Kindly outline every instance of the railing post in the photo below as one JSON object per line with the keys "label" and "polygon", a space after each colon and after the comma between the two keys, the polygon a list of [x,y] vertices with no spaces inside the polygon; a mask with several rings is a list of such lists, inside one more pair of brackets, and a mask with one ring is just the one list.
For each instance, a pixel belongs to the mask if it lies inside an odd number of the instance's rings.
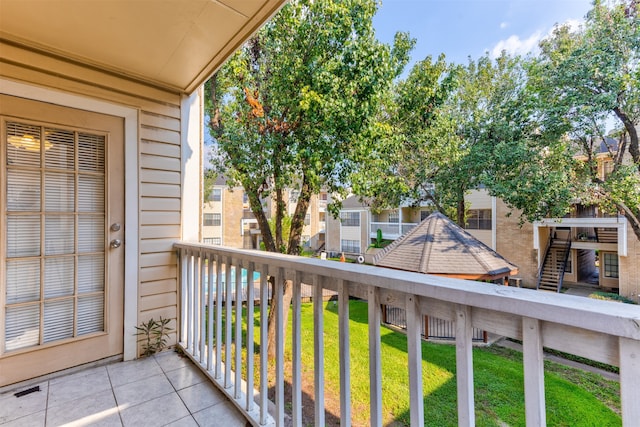
{"label": "railing post", "polygon": [[242,382],[242,304],[242,263],[237,259],[235,271],[236,271],[235,314],[235,335],[234,339],[235,347],[235,365],[234,396],[235,400],[240,399],[242,392],[241,388]]}
{"label": "railing post", "polygon": [[636,426],[640,418],[640,388],[638,385],[638,379],[640,379],[640,341],[619,337],[620,367],[620,391],[623,427],[629,427]]}
{"label": "railing post", "polygon": [[474,386],[473,375],[473,363],[472,344],[473,338],[471,316],[471,308],[468,306],[456,306],[455,334],[456,338],[456,365],[458,408],[458,426],[475,426]]}
{"label": "railing post", "polygon": [[278,308],[275,313],[276,325],[275,331],[276,369],[275,382],[276,427],[284,427],[284,343],[285,339],[284,334],[284,324],[283,319],[284,315],[283,298],[283,288],[284,272],[282,268],[278,268],[275,278],[274,294],[275,302],[274,306]]}
{"label": "railing post", "polygon": [[223,336],[222,327],[222,301],[224,293],[222,282],[222,273],[223,257],[217,254],[216,259],[216,318],[215,325],[216,329],[215,338],[216,347],[215,370],[215,377],[218,381],[222,379],[222,334]]}
{"label": "railing post", "polygon": [[301,357],[301,285],[299,282],[297,272],[294,271],[290,273],[290,277],[292,288],[292,420],[294,426],[302,426],[302,384],[301,372],[302,370]]}
{"label": "railing post", "polygon": [[225,260],[226,267],[225,280],[225,359],[224,387],[229,389],[232,385],[231,371],[232,361],[232,312],[233,308],[232,303],[232,283],[231,281],[232,259],[229,255]]}
{"label": "railing post", "polygon": [[214,331],[215,326],[214,319],[214,303],[213,296],[215,288],[214,279],[214,257],[210,252],[207,256],[208,267],[207,276],[207,305],[208,309],[207,318],[207,370],[213,373],[214,367],[213,361]]}
{"label": "railing post", "polygon": [[247,317],[246,350],[246,385],[246,408],[247,412],[251,412],[254,404],[254,319],[254,300],[255,296],[254,281],[254,274],[255,266],[253,262],[249,262],[247,272]]}
{"label": "railing post", "polygon": [[179,342],[186,347],[187,345],[187,332],[188,328],[186,319],[188,311],[187,306],[188,297],[187,292],[188,285],[187,278],[187,258],[186,249],[179,249],[178,253],[179,255],[179,264],[181,281],[180,288],[180,304],[181,312],[180,335],[178,338]]}
{"label": "railing post", "polygon": [[348,285],[342,280],[338,280],[338,292],[339,308],[338,312],[339,318],[339,352],[340,374],[340,425],[347,427],[351,426],[351,397],[350,374],[350,353],[349,320],[349,300]]}
{"label": "railing post", "polygon": [[193,327],[193,263],[192,254],[190,250],[186,251],[187,259],[186,265],[187,287],[187,303],[186,311],[187,321],[187,331],[186,338],[187,348],[190,352],[194,352],[193,343],[194,340],[193,335],[194,334]]}
{"label": "railing post", "polygon": [[411,426],[424,426],[424,399],[422,375],[422,350],[421,327],[422,317],[419,310],[418,299],[416,295],[407,294],[405,298],[407,334],[408,363],[409,371],[410,407],[410,418]]}
{"label": "railing post", "polygon": [[268,317],[269,295],[269,285],[266,265],[262,265],[260,271],[260,360],[260,424],[265,425],[268,418],[268,347],[266,344],[268,340]]}
{"label": "railing post", "polygon": [[379,288],[373,286],[369,286],[368,293],[368,315],[369,337],[369,361],[370,383],[370,426],[382,427],[382,412],[381,361],[380,320]]}
{"label": "railing post", "polygon": [[542,338],[540,320],[524,317],[522,318],[523,346],[524,382],[525,384],[525,400],[526,422],[526,426],[546,426],[545,394],[544,385],[544,366]]}
{"label": "railing post", "polygon": [[315,411],[314,424],[317,426],[325,426],[324,372],[324,316],[323,285],[324,279],[323,277],[319,283],[319,277],[315,275],[312,277],[313,295],[314,329],[314,399]]}
{"label": "railing post", "polygon": [[205,263],[202,250],[198,252],[198,261],[197,263],[199,276],[198,291],[199,323],[198,327],[199,333],[199,359],[200,363],[204,363],[205,360],[206,332],[205,324],[206,320],[206,310],[205,287]]}

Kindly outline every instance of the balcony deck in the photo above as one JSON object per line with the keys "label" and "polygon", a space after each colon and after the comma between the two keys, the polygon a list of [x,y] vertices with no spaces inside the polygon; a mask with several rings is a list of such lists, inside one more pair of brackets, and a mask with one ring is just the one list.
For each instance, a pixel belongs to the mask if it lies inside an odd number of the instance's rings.
{"label": "balcony deck", "polygon": [[[475,426],[475,411],[472,333],[473,327],[522,341],[526,424],[533,426],[546,425],[543,348],[548,347],[619,367],[623,426],[635,426],[640,418],[640,389],[636,386],[640,373],[640,307],[567,295],[562,295],[432,276],[362,265],[340,263],[254,251],[249,251],[179,242],[176,246],[179,253],[181,296],[180,345],[218,387],[245,415],[253,425],[285,426],[285,408],[291,408],[291,421],[294,426],[302,425],[301,304],[301,284],[310,284],[314,290],[313,354],[315,425],[325,425],[324,392],[324,337],[322,291],[327,289],[338,293],[340,387],[340,425],[351,426],[350,380],[349,297],[356,297],[368,301],[370,426],[382,426],[382,403],[380,305],[387,304],[406,309],[411,426],[423,426],[427,409],[423,405],[421,337],[419,326],[425,314],[455,322],[457,409],[458,426]],[[254,327],[254,300],[267,300],[269,287],[267,277],[274,277],[277,300],[281,303],[283,283],[289,279],[293,285],[291,332],[291,394],[285,393],[284,318],[282,313],[276,313],[275,358],[268,357],[265,345],[257,352],[253,344],[259,334],[261,343],[266,341],[266,322]],[[260,273],[260,287],[247,286],[247,310],[237,310],[232,298],[220,297],[243,292],[242,274],[236,274],[235,283],[221,281],[222,275],[213,272],[223,271],[231,278],[231,268],[248,270],[245,277],[253,277],[254,272]],[[260,318],[267,318],[267,304],[260,304]],[[267,401],[267,387],[273,388],[274,402]],[[267,365],[273,365],[274,372],[268,374]],[[265,380],[273,374],[273,386]],[[217,297],[206,291],[215,288]],[[245,354],[257,354],[255,360]]]}
{"label": "balcony deck", "polygon": [[[246,426],[246,420],[240,413],[189,359],[172,351],[165,351],[154,356],[129,362],[120,362],[85,369],[69,374],[39,380],[0,392],[0,424],[4,427],[14,426],[45,427],[66,425],[81,426],[179,426]],[[31,388],[39,386],[40,390],[20,397],[13,396],[15,392]]]}

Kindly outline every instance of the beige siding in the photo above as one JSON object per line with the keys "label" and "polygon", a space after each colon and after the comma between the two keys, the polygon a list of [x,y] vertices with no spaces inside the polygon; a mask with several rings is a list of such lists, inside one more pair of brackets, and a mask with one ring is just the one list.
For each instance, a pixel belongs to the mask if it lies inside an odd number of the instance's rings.
{"label": "beige siding", "polygon": [[[181,237],[181,185],[180,123],[179,118],[159,114],[155,111],[144,111],[140,113],[140,211],[140,263],[139,322],[152,318],[166,317],[175,318],[177,313],[177,276],[176,259],[172,244]],[[175,342],[175,334],[171,339]]]}
{"label": "beige siding", "polygon": [[[517,276],[522,278],[522,286],[535,288],[537,281],[538,257],[537,250],[533,249],[533,226],[529,223],[525,223],[521,228],[518,223],[519,212],[510,210],[503,201],[498,200],[497,205],[496,220],[497,224],[496,229],[496,251],[519,268],[519,272]],[[511,211],[511,216],[505,216]]]}
{"label": "beige siding", "polygon": [[619,256],[619,263],[620,274],[619,281],[619,293],[639,303],[640,303],[640,242],[634,233],[630,225],[627,225],[627,257]]}
{"label": "beige siding", "polygon": [[[182,171],[181,150],[181,113],[180,109],[181,95],[150,86],[123,79],[99,70],[64,61],[58,58],[20,49],[14,46],[0,42],[0,76],[26,83],[33,83],[56,90],[118,104],[137,109],[139,118],[138,141],[126,141],[127,144],[137,144],[140,183],[126,181],[126,185],[139,185],[139,252],[138,323],[153,318],[177,318],[177,277],[176,258],[172,246],[181,236],[181,175]],[[49,73],[51,69],[61,70],[82,78],[67,79],[60,73]]]}
{"label": "beige siding", "polygon": [[492,209],[492,204],[491,197],[486,190],[482,189],[478,190],[471,190],[470,193],[465,196],[465,200],[467,204],[469,204],[470,209]]}

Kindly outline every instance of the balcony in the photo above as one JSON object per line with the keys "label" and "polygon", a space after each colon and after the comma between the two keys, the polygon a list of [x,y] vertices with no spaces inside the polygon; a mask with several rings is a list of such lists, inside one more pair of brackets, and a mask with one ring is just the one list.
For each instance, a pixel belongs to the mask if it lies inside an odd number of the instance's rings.
{"label": "balcony", "polygon": [[377,238],[377,231],[379,228],[382,232],[382,238],[385,239],[394,240],[398,238],[413,228],[417,225],[417,223],[379,222],[372,222],[370,225],[370,238]]}
{"label": "balcony", "polygon": [[533,226],[534,234],[534,249],[540,249],[540,228],[562,227],[571,229],[572,237],[572,249],[581,249],[617,251],[620,256],[627,256],[627,220],[623,217],[593,217],[591,218],[562,218],[546,219],[534,222]]}
{"label": "balcony", "polygon": [[[302,425],[301,300],[302,283],[313,288],[313,360],[315,425],[325,425],[324,393],[325,389],[323,303],[322,294],[326,289],[338,294],[340,386],[340,424],[350,426],[351,414],[350,350],[349,297],[355,297],[368,302],[369,384],[371,426],[382,426],[381,304],[404,308],[406,316],[411,425],[423,426],[425,416],[423,403],[421,338],[420,331],[423,315],[429,315],[455,323],[457,406],[458,425],[471,427],[475,422],[474,379],[472,345],[474,328],[523,341],[523,353],[525,409],[527,426],[546,425],[543,347],[548,347],[619,367],[623,426],[634,426],[640,418],[639,391],[636,384],[640,374],[640,310],[635,306],[500,286],[385,269],[371,266],[340,263],[261,252],[181,243],[175,245],[179,253],[181,305],[179,341],[185,352],[254,425],[285,426],[285,408],[291,408],[292,425]],[[266,346],[260,346],[257,363],[245,354],[254,354],[254,341],[259,337],[261,343],[266,341],[266,322],[254,327],[254,302],[268,298],[267,276],[275,276],[276,295],[281,295],[284,280],[291,280],[293,284],[291,331],[291,381],[286,385],[284,348],[285,344],[284,322],[282,313],[276,315],[276,357],[272,360],[267,358]],[[239,295],[245,292],[246,310],[238,310],[232,298],[217,298],[222,295]],[[230,278],[232,269],[247,271],[224,283],[220,271]],[[268,390],[267,367],[271,363],[274,368],[272,389]],[[242,276],[258,278],[252,286],[245,286]],[[260,318],[267,318],[267,304],[260,304]],[[267,399],[269,391],[275,396],[273,403]],[[285,385],[290,386],[291,394],[285,394]]]}

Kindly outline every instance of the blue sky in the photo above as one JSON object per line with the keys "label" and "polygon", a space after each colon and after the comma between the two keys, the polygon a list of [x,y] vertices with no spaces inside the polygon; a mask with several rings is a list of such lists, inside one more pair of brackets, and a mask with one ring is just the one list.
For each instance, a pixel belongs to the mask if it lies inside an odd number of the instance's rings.
{"label": "blue sky", "polygon": [[575,25],[582,21],[584,16],[591,7],[591,0],[383,0],[374,19],[374,25],[378,39],[386,43],[392,43],[394,34],[398,31],[408,31],[412,37],[416,39],[416,46],[412,54],[412,63],[423,59],[428,55],[435,57],[444,51],[448,62],[466,63],[469,55],[475,60],[487,51],[495,55],[505,48],[509,53],[524,54],[535,49],[539,40],[549,34],[555,24],[570,21]]}

